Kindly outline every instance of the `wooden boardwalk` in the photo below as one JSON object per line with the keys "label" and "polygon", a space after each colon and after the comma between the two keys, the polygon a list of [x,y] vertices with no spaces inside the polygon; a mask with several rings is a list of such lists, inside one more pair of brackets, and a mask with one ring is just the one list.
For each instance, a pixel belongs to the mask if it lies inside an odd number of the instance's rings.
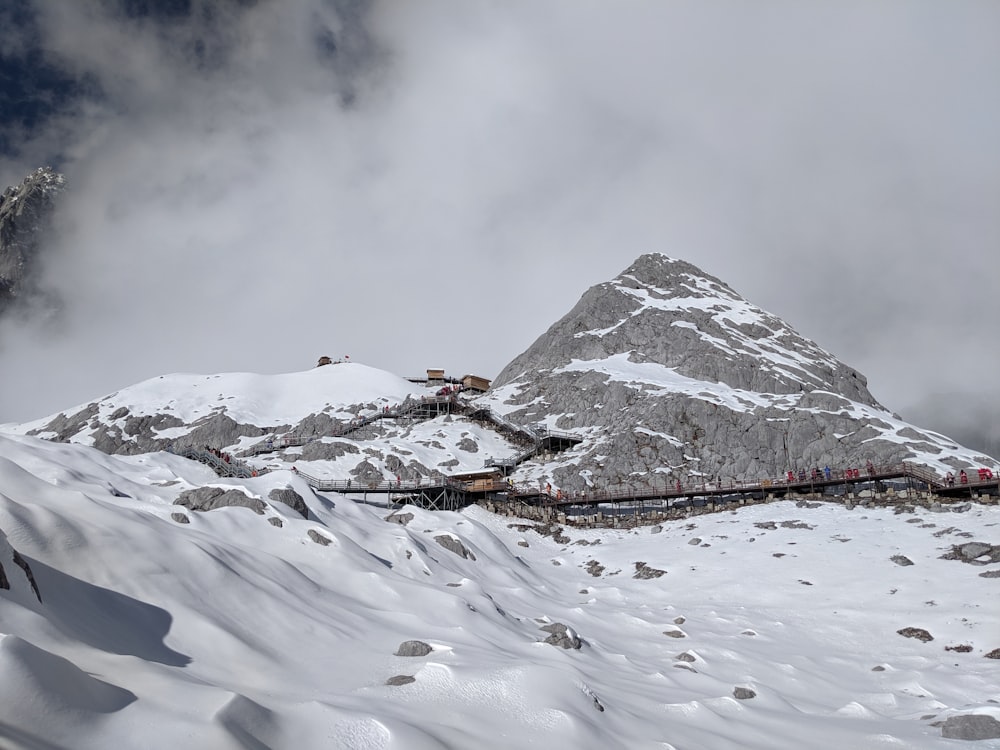
{"label": "wooden boardwalk", "polygon": [[[410,503],[437,510],[452,510],[485,500],[561,510],[617,506],[669,508],[715,501],[761,500],[796,495],[847,495],[869,489],[876,492],[889,486],[924,491],[940,497],[953,499],[1000,494],[1000,482],[996,476],[982,477],[973,470],[965,482],[956,479],[953,485],[921,465],[908,462],[887,466],[827,472],[814,470],[805,478],[802,474],[749,482],[679,482],[655,473],[627,485],[575,492],[564,492],[547,485],[516,484],[506,476],[524,461],[570,449],[582,441],[579,436],[516,424],[488,407],[469,404],[454,393],[415,399],[345,422],[324,435],[273,435],[248,448],[242,455],[253,456],[315,442],[327,437],[346,437],[364,427],[386,419],[422,421],[455,412],[489,427],[525,447],[511,458],[485,460],[485,468],[497,471],[497,477],[468,480],[440,475],[397,481],[364,481],[356,479],[324,479],[293,470],[316,491],[356,495],[388,495],[387,504]],[[185,449],[179,454],[210,465],[221,476],[249,478],[268,472],[234,457],[224,462],[216,452]]]}

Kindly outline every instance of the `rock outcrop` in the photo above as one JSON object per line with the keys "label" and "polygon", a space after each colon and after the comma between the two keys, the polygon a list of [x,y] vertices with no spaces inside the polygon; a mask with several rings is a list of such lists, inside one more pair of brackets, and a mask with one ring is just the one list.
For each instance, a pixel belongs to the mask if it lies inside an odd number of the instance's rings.
{"label": "rock outcrop", "polygon": [[27,175],[20,185],[6,188],[0,196],[0,315],[16,299],[25,297],[36,291],[32,274],[44,230],[49,222],[57,195],[64,189],[65,178],[48,167],[42,167]]}
{"label": "rock outcrop", "polygon": [[42,601],[40,592],[29,564],[20,553],[11,546],[4,532],[0,530],[0,590],[13,591],[22,590],[29,591],[40,602]]}

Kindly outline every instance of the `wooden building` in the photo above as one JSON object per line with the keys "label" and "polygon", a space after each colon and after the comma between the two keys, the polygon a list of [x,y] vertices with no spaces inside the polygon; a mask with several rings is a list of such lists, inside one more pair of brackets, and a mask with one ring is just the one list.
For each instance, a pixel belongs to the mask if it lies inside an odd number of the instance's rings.
{"label": "wooden building", "polygon": [[445,373],[444,369],[427,368],[427,385],[437,385],[445,383]]}
{"label": "wooden building", "polygon": [[479,392],[485,392],[489,389],[491,382],[489,379],[484,378],[474,375],[464,375],[461,381],[464,389]]}

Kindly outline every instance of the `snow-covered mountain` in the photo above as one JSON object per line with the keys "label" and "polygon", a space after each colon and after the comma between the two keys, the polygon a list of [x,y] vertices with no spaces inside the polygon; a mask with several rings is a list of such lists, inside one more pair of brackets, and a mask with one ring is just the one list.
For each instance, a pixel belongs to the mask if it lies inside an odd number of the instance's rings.
{"label": "snow-covered mountain", "polygon": [[[512,472],[519,483],[549,477],[568,486],[724,471],[770,474],[803,461],[913,460],[935,470],[997,463],[895,418],[870,396],[860,375],[690,265],[646,255],[618,279],[589,291],[576,309],[507,368],[487,394],[450,393],[357,363],[337,363],[290,374],[163,375],[31,423],[0,426],[0,747],[33,750],[105,748],[510,748],[948,748],[955,738],[983,738],[978,747],[1000,748],[1000,612],[994,590],[1000,570],[1000,506],[968,502],[941,506],[853,507],[833,503],[783,501],[634,529],[561,529],[471,506],[459,512],[389,507],[387,496],[317,491],[308,478],[398,482],[481,470],[489,458],[524,457]],[[572,432],[580,444],[553,457],[524,450],[546,427]],[[248,471],[228,478],[179,454],[201,450]]]}
{"label": "snow-covered mountain", "polygon": [[584,445],[548,469],[559,486],[579,489],[585,483],[600,486],[628,483],[642,485],[652,477],[703,477],[755,481],[797,469],[830,466],[836,469],[873,463],[883,466],[909,460],[930,467],[940,475],[969,466],[997,466],[995,460],[964,448],[946,437],[905,422],[874,400],[862,375],[793,330],[789,325],[745,300],[724,283],[688,263],[657,254],[643,255],[617,278],[587,290],[577,305],[498,375],[486,400],[515,422],[543,422],[549,427],[585,435]]}

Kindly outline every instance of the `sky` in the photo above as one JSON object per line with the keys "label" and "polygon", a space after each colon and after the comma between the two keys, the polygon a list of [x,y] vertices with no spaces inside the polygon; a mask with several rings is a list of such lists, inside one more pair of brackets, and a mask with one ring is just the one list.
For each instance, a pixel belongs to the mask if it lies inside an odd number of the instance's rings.
{"label": "sky", "polygon": [[643,253],[654,251],[692,262],[867,376],[874,396],[905,419],[1000,453],[1000,411],[992,381],[999,362],[1000,226],[1000,6],[990,1],[685,2],[385,2],[357,0],[236,1],[14,0],[0,10],[0,185],[17,184],[30,169],[50,163],[69,180],[42,272],[60,310],[35,323],[7,320],[0,328],[0,422],[37,418],[155,375],[172,372],[292,372],[313,366],[320,355],[351,358],[407,377],[432,367],[493,377],[575,304],[588,287],[613,278]]}

